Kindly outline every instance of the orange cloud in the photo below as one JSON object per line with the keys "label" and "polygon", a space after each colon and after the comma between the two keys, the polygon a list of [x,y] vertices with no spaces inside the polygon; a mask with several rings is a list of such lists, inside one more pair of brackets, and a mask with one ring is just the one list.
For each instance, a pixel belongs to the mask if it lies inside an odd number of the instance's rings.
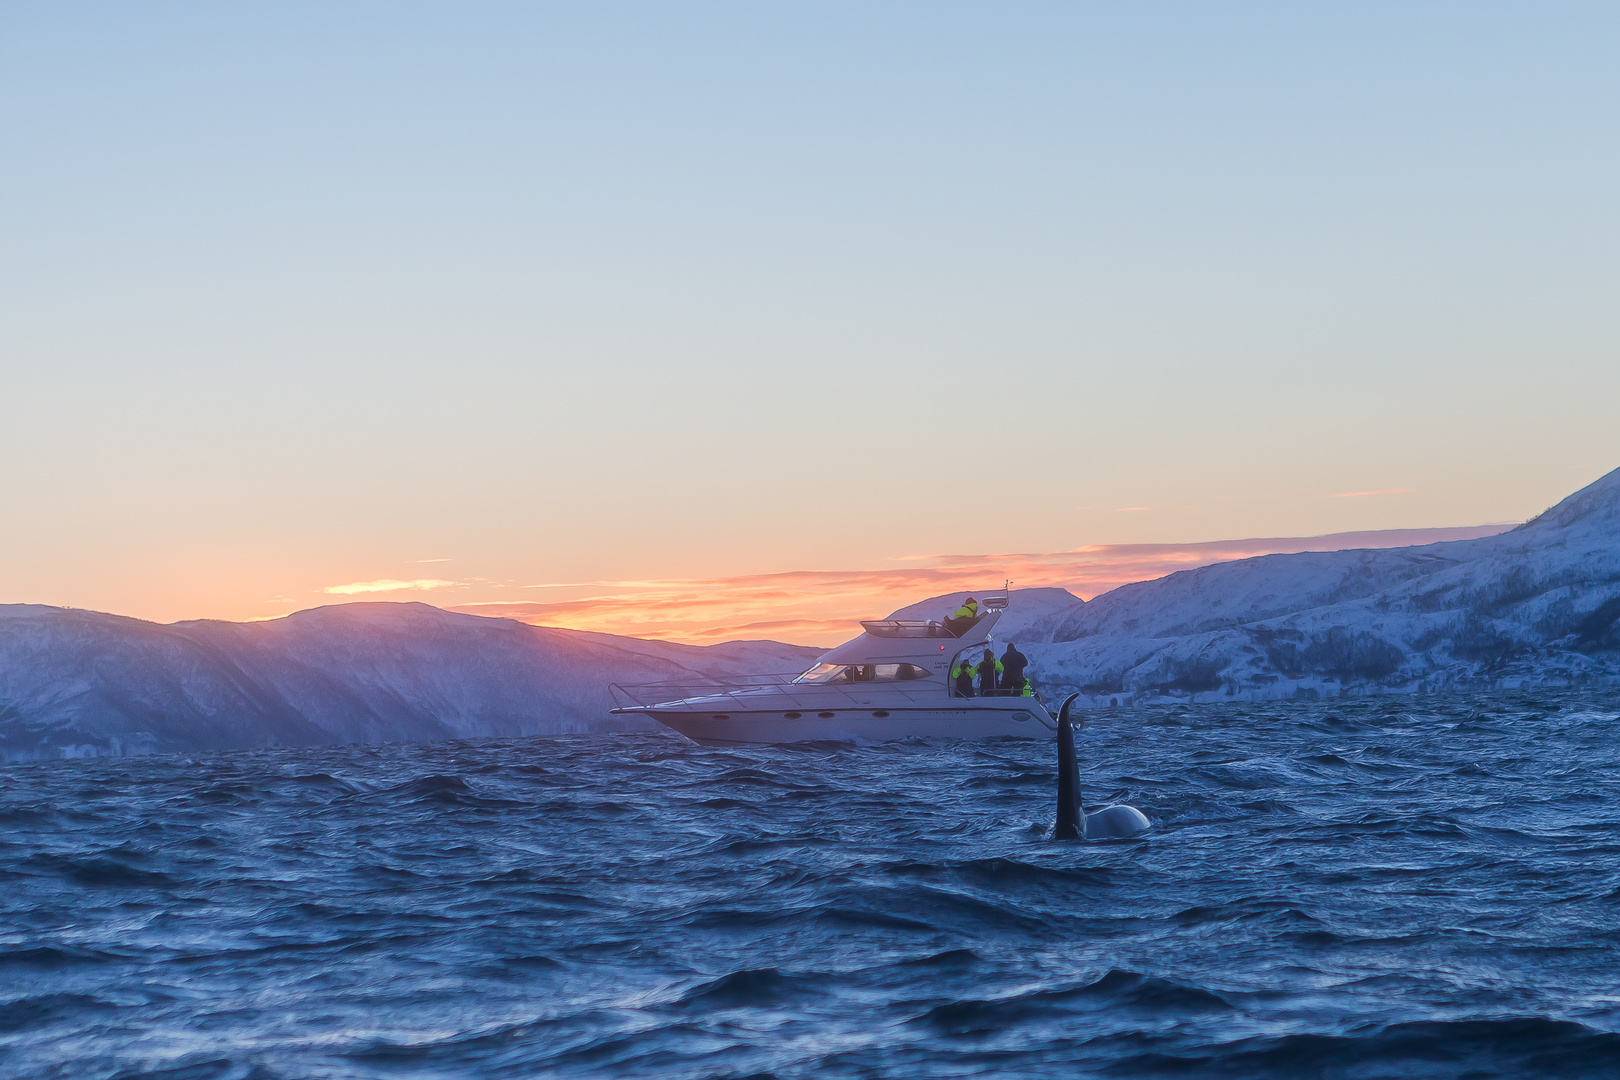
{"label": "orange cloud", "polygon": [[362,594],[404,591],[430,591],[458,586],[459,582],[437,579],[416,579],[410,580],[383,579],[371,581],[351,583],[326,587],[320,591],[326,594],[347,596]]}
{"label": "orange cloud", "polygon": [[1346,533],[1310,538],[1266,538],[1187,544],[1100,545],[1062,552],[908,557],[906,566],[870,570],[785,572],[709,579],[560,583],[528,586],[539,598],[485,601],[451,608],[466,613],[507,617],[534,624],[707,644],[725,640],[764,638],[827,646],[851,637],[859,619],[880,617],[929,595],[1000,587],[1009,578],[1016,587],[1063,587],[1085,599],[1126,584],[1208,564],[1275,553],[1403,546],[1492,535],[1512,526],[1498,525],[1463,528]]}

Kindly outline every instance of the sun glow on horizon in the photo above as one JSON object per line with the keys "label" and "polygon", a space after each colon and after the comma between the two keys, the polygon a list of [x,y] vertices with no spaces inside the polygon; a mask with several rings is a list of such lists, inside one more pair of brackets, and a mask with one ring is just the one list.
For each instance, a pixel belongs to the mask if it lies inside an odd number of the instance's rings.
{"label": "sun glow on horizon", "polygon": [[861,619],[879,618],[929,596],[998,588],[1009,578],[1016,588],[1063,588],[1086,600],[1120,586],[1210,564],[1270,554],[1394,546],[1476,538],[1506,530],[1509,524],[1474,527],[1342,533],[1310,538],[1265,538],[1185,544],[1094,545],[1057,553],[907,556],[903,566],[865,570],[800,570],[729,577],[530,584],[519,588],[552,594],[543,599],[479,599],[454,605],[450,610],[544,626],[702,644],[752,638],[769,638],[826,647],[848,639]]}

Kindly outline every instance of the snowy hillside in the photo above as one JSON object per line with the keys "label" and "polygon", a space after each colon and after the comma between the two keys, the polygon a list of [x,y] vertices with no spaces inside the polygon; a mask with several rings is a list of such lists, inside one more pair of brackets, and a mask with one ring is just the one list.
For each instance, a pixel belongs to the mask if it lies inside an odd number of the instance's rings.
{"label": "snowy hillside", "polygon": [[607,684],[804,669],[819,651],[771,642],[739,642],[703,647],[530,626],[506,620],[454,614],[421,604],[358,603],[310,610],[270,622],[241,624],[207,621],[162,625],[92,612],[28,605],[0,605],[0,759],[17,760],[98,754],[141,753],[547,733],[609,726]]}
{"label": "snowy hillside", "polygon": [[[1618,469],[1515,530],[1484,538],[1403,548],[1273,555],[1205,567],[1123,587],[1085,602],[1062,589],[1017,590],[995,633],[999,642],[1015,641],[1032,658],[1031,676],[1048,692],[1079,689],[1090,704],[1294,698],[1473,688],[1620,682],[1620,473]],[[820,651],[765,641],[699,647],[527,625],[443,611],[423,604],[358,603],[317,609],[265,623],[194,622],[163,625],[82,610],[0,604],[0,759],[531,734],[609,727],[607,684],[803,670]],[[902,618],[944,618],[967,594],[925,600],[895,613]]]}
{"label": "snowy hillside", "polygon": [[[1056,617],[1050,596],[1038,597],[1033,625],[1016,638],[1044,686],[1082,689],[1090,703],[1253,699],[1620,682],[1620,470],[1616,470],[1516,530],[1485,538],[1408,548],[1274,555],[1201,568],[1119,588]],[[1023,596],[1015,592],[1012,616]]]}

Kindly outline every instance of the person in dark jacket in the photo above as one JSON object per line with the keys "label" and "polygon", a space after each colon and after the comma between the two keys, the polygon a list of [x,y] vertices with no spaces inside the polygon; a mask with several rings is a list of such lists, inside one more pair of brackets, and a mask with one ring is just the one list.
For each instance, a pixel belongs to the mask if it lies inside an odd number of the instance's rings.
{"label": "person in dark jacket", "polygon": [[980,662],[977,666],[977,672],[979,680],[979,695],[984,696],[992,696],[996,694],[1002,667],[1001,662],[996,659],[992,651],[987,647],[984,652]]}
{"label": "person in dark jacket", "polygon": [[1028,658],[1016,649],[1015,643],[1010,642],[1001,659],[1002,672],[1001,687],[1010,694],[1016,695],[1022,692],[1026,685],[1025,670],[1028,664]]}
{"label": "person in dark jacket", "polygon": [[965,656],[959,658],[951,670],[951,678],[955,695],[961,697],[970,697],[974,695],[974,679],[975,669]]}

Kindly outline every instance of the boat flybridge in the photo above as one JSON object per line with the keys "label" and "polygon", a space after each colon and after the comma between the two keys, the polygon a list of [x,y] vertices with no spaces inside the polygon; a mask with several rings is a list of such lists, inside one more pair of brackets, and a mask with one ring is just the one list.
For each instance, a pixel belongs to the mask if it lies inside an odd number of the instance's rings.
{"label": "boat flybridge", "polygon": [[982,739],[996,737],[1049,737],[1058,726],[1040,698],[1011,692],[969,697],[955,696],[949,674],[958,661],[976,662],[993,643],[992,630],[1008,606],[1007,596],[986,596],[977,619],[965,625],[937,621],[885,620],[863,622],[864,634],[824,654],[813,667],[799,675],[770,675],[686,685],[667,683],[610,687],[617,714],[642,713],[698,742],[713,744],[782,743],[809,741],[880,741],[914,737]]}

